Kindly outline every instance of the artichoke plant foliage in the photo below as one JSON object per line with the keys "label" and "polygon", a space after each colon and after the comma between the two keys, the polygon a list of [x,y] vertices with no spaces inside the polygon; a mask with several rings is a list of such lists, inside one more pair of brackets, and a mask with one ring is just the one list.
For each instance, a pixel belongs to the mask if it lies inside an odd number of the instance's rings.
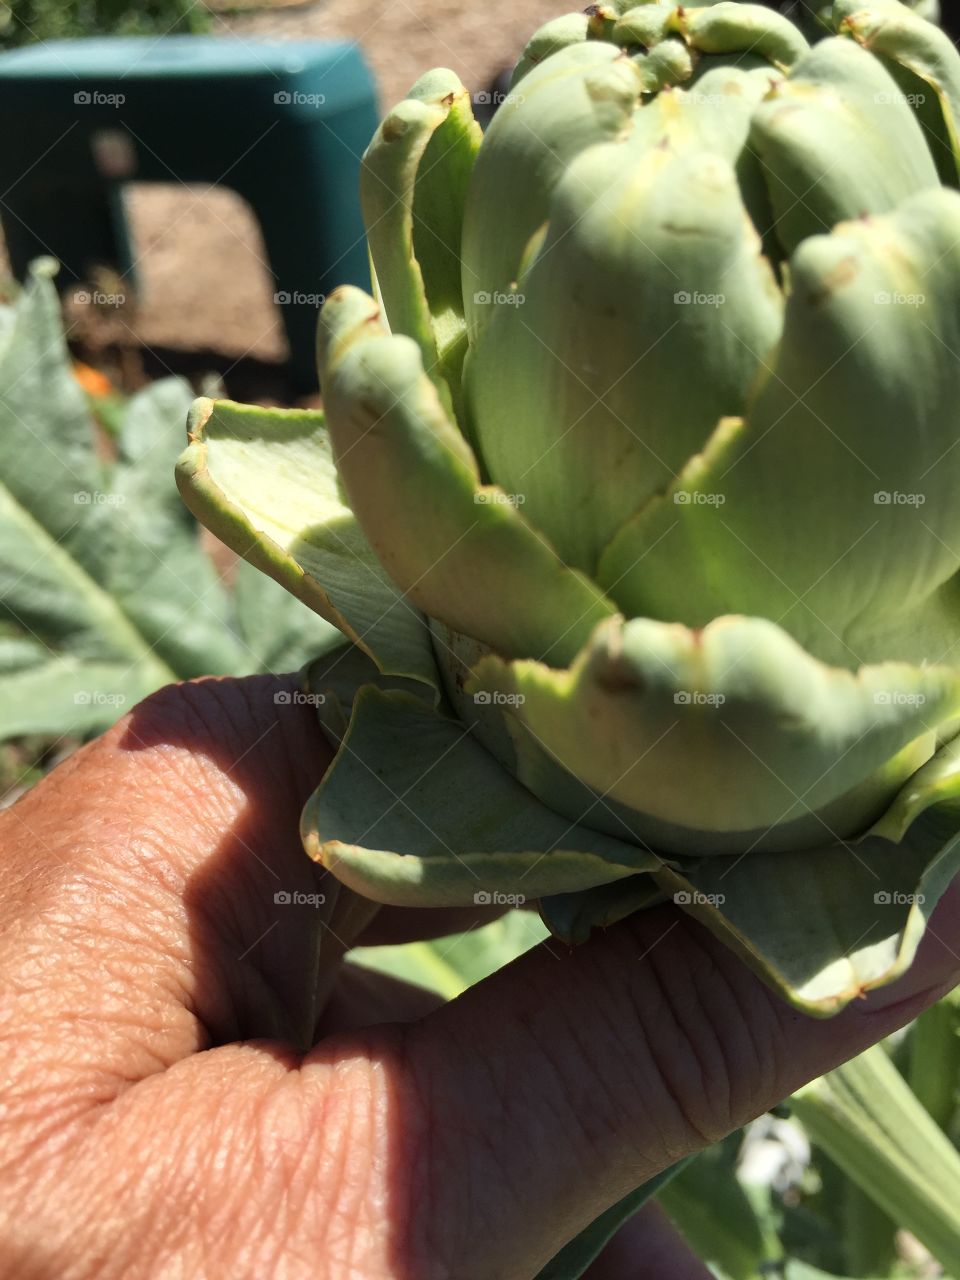
{"label": "artichoke plant foliage", "polygon": [[375,281],[372,295],[348,286],[329,297],[320,316],[319,358],[326,415],[199,401],[178,475],[187,503],[221,538],[343,630],[345,646],[304,675],[338,755],[303,814],[305,849],[354,892],[390,904],[536,903],[548,927],[567,942],[666,898],[695,915],[798,1008],[824,1016],[906,970],[960,856],[960,56],[940,29],[900,0],[846,0],[802,7],[819,30],[761,5],[726,2],[701,7],[619,2],[556,19],[533,36],[518,62],[512,89],[485,135],[473,121],[470,95],[450,70],[428,72],[384,119],[364,158],[362,194]]}

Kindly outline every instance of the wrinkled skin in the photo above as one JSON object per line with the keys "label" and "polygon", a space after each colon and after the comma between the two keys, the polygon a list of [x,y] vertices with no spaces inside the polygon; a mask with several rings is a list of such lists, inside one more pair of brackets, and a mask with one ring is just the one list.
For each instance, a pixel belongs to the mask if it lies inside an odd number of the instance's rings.
{"label": "wrinkled skin", "polygon": [[[576,1231],[653,1172],[745,1122],[799,1086],[910,1020],[957,979],[960,892],[947,893],[908,978],[827,1022],[813,1022],[790,1010],[695,922],[670,907],[642,914],[573,951],[547,942],[443,1009],[422,993],[374,978],[344,978],[318,1023],[315,1046],[304,1055],[289,1046],[290,1028],[303,1022],[310,917],[290,908],[275,929],[277,886],[311,891],[318,873],[303,857],[297,834],[299,808],[329,756],[308,707],[275,708],[276,682],[260,678],[166,689],[76,756],[0,817],[5,873],[0,889],[0,978],[4,1092],[0,1146],[0,1273],[25,1280],[189,1276],[516,1280],[531,1276]],[[592,1275],[704,1275],[652,1211],[634,1223]],[[375,926],[380,940],[465,926],[464,915],[383,912]]]}

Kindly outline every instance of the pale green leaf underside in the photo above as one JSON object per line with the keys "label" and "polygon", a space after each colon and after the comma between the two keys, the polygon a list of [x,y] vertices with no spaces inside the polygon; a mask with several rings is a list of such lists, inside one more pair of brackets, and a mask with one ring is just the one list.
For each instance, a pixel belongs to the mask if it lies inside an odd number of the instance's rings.
{"label": "pale green leaf underside", "polygon": [[[550,930],[568,942],[582,942],[591,932],[666,897],[702,921],[789,1001],[810,1014],[827,1017],[872,988],[894,981],[909,966],[933,908],[960,866],[960,744],[952,743],[910,780],[875,829],[862,839],[799,852],[762,853],[754,849],[669,865],[637,846],[567,820],[535,799],[462,726],[407,692],[362,685],[353,703],[353,717],[333,767],[304,811],[303,834],[307,851],[353,890],[386,904],[418,906],[464,905],[502,894],[509,900],[542,900],[542,915]],[[332,688],[334,678],[312,682]]]}
{"label": "pale green leaf underside", "polygon": [[261,408],[224,401],[199,400],[192,413],[190,444],[178,464],[178,483],[188,507],[233,550],[272,577],[354,641],[385,671],[433,683],[434,671],[429,636],[421,614],[390,583],[339,492],[322,413]]}
{"label": "pale green leaf underside", "polygon": [[637,911],[656,905],[666,899],[666,893],[649,874],[640,874],[625,880],[620,880],[578,892],[552,895],[541,899],[540,914],[552,935],[571,945],[577,945],[587,940],[594,929],[607,928]]}
{"label": "pale green leaf underside", "polygon": [[429,906],[466,905],[504,894],[532,900],[546,894],[585,889],[661,865],[658,859],[639,849],[567,821],[538,803],[458,724],[404,693],[385,693],[369,686],[358,693],[350,727],[336,760],[303,813],[303,835],[307,851],[353,890],[387,904]]}
{"label": "pale green leaf underside", "polygon": [[830,1016],[872,989],[894,982],[909,967],[936,904],[960,868],[960,744],[952,742],[907,783],[886,815],[864,839],[796,853],[765,853],[747,849],[739,856],[705,858],[680,870],[666,865],[652,875],[544,901],[541,911],[550,930],[570,943],[582,942],[593,928],[605,927],[626,913],[617,892],[625,892],[638,910],[658,900],[648,882],[659,886],[660,894],[697,918],[726,943],[789,1002],[813,1016]]}
{"label": "pale green leaf underside", "polygon": [[936,904],[960,868],[960,822],[955,813],[947,824],[933,811],[913,826],[899,846],[874,835],[858,842],[810,851],[708,859],[684,875],[665,867],[657,875],[657,881],[734,950],[790,1002],[814,1016],[829,1016],[870,990],[893,982],[908,969]]}

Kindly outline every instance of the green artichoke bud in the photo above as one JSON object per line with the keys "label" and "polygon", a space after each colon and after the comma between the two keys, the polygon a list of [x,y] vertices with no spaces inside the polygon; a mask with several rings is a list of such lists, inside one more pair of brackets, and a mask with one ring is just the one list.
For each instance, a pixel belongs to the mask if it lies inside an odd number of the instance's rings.
{"label": "green artichoke bud", "polygon": [[179,474],[187,502],[220,536],[342,629],[351,646],[307,673],[339,755],[304,814],[305,847],[348,886],[380,902],[423,905],[536,899],[550,928],[567,940],[672,895],[800,1007],[824,1015],[908,966],[933,905],[960,864],[960,433],[960,58],[945,35],[900,0],[844,0],[810,7],[829,30],[811,47],[799,26],[765,6],[728,1],[699,7],[617,1],[548,23],[520,56],[510,94],[483,136],[453,72],[431,71],[385,119],[364,158],[362,193],[375,279],[374,296],[346,287],[327,300],[319,324],[324,416],[200,402]]}
{"label": "green artichoke bud", "polygon": [[[787,15],[796,21],[811,38],[818,38],[833,31],[833,6],[830,0],[794,0],[786,6]],[[940,0],[896,0],[902,3],[929,22],[936,23],[940,21]]]}

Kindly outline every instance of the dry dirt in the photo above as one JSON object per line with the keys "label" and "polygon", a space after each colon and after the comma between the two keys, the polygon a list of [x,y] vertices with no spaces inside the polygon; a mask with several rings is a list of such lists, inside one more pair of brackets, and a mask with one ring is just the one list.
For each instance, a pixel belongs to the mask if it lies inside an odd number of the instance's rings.
{"label": "dry dirt", "polygon": [[[156,376],[167,370],[197,374],[212,367],[225,374],[230,394],[283,399],[284,385],[269,366],[284,359],[285,343],[272,298],[273,292],[256,223],[241,198],[224,188],[200,189],[174,185],[133,185],[126,194],[140,281],[139,304],[99,324],[87,316],[88,338],[80,353],[124,383],[139,380],[124,349],[142,344],[146,376]],[[325,0],[312,4],[286,5],[216,21],[215,31],[248,39],[350,38],[360,43],[379,83],[381,108],[398,101],[422,71],[437,65],[450,66],[473,92],[488,87],[496,73],[513,62],[527,37],[545,20],[564,10],[563,0],[528,0],[524,5],[447,0]],[[84,334],[85,315],[73,308],[79,334]]]}

